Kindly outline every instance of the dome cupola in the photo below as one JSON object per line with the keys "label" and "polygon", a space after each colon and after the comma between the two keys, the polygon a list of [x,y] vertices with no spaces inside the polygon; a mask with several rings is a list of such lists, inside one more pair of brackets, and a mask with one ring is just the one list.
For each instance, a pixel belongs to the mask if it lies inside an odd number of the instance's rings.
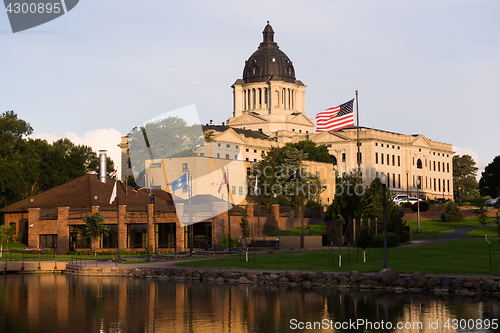
{"label": "dome cupola", "polygon": [[243,79],[245,83],[262,82],[266,82],[270,80],[277,81],[281,81],[295,83],[295,74],[292,62],[283,51],[280,50],[278,45],[274,41],[274,31],[268,21],[268,22],[263,32],[263,41],[259,46],[258,50],[253,53],[246,62],[243,73]]}

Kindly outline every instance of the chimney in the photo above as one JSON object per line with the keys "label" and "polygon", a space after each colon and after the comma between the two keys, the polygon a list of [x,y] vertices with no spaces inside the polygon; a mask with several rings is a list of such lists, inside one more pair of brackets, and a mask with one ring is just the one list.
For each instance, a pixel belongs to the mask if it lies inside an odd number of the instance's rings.
{"label": "chimney", "polygon": [[101,182],[106,183],[106,179],[107,161],[107,150],[99,150],[99,178]]}

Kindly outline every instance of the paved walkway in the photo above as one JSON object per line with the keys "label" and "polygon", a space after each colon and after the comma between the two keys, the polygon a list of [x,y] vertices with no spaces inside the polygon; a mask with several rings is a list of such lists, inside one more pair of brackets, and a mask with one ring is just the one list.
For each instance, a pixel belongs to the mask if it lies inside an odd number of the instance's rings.
{"label": "paved walkway", "polygon": [[[464,240],[479,239],[476,237],[469,237],[463,236],[467,233],[473,230],[484,227],[478,224],[478,226],[474,226],[455,229],[453,232],[437,237],[431,238],[426,238],[414,240],[411,244],[400,246],[403,247],[412,247],[432,245],[446,241],[455,240]],[[494,225],[494,223],[486,225]],[[412,233],[415,234],[417,233]]]}

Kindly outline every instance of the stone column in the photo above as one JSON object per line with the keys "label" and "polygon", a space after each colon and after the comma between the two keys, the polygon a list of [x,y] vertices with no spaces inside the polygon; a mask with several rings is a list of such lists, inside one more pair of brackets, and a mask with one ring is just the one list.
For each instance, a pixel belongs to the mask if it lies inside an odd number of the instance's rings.
{"label": "stone column", "polygon": [[121,205],[119,206],[118,219],[118,246],[121,251],[127,247],[127,224],[125,223],[126,219],[126,205]]}
{"label": "stone column", "polygon": [[57,254],[66,254],[69,250],[69,228],[68,223],[69,211],[69,207],[58,207],[57,233]]}
{"label": "stone column", "polygon": [[28,248],[38,248],[39,246],[39,216],[40,208],[29,208],[28,213]]}

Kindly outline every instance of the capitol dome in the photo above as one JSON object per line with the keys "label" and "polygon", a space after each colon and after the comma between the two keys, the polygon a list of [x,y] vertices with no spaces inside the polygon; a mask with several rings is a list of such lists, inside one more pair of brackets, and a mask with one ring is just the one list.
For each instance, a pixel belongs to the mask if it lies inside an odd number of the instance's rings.
{"label": "capitol dome", "polygon": [[263,32],[263,41],[259,46],[258,50],[253,53],[245,63],[243,74],[243,79],[245,83],[266,82],[270,80],[294,83],[296,82],[294,68],[292,62],[284,52],[280,50],[276,42],[274,42],[274,31],[268,21],[268,23]]}

